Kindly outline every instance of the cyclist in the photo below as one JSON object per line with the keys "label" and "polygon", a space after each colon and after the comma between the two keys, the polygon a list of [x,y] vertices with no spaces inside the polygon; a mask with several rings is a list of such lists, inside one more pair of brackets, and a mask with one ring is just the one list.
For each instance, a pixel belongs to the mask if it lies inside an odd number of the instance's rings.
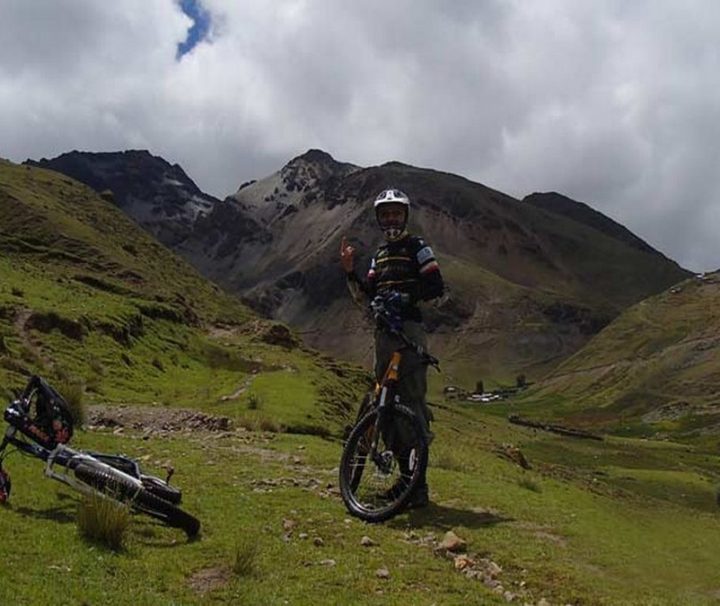
{"label": "cyclist", "polygon": [[[390,188],[381,192],[374,201],[375,216],[385,240],[372,258],[366,279],[362,280],[354,271],[354,249],[343,236],[340,251],[341,263],[347,277],[347,283],[354,300],[361,304],[380,296],[387,307],[395,311],[397,320],[402,323],[402,329],[409,339],[426,348],[426,336],[418,303],[441,297],[444,291],[444,284],[435,255],[430,247],[422,238],[408,233],[407,228],[410,210],[410,198],[399,189]],[[427,369],[415,352],[404,351],[401,363],[398,388],[401,400],[411,405],[425,427],[429,443],[433,437],[428,426],[432,418],[425,399],[427,386],[426,376]],[[403,345],[401,339],[377,327],[374,334],[375,345],[374,371],[377,380],[381,381],[392,354]],[[408,507],[426,507],[429,501],[427,480],[423,476],[408,503]]]}

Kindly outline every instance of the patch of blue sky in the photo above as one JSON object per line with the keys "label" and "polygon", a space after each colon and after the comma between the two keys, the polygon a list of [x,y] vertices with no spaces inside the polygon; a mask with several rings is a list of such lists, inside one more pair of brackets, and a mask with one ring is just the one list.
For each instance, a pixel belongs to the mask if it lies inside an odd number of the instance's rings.
{"label": "patch of blue sky", "polygon": [[184,55],[191,51],[196,45],[208,36],[210,30],[211,18],[209,11],[204,8],[199,0],[179,0],[178,3],[182,11],[193,20],[193,25],[188,29],[186,41],[178,44],[176,59],[178,60]]}

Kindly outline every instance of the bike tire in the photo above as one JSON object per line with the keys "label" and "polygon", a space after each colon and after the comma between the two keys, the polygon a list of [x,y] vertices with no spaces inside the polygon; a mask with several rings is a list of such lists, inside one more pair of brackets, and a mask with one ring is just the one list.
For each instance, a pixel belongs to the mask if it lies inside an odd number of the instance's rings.
{"label": "bike tire", "polygon": [[[393,424],[402,423],[406,429],[410,428],[411,436],[409,443],[402,449],[409,453],[407,457],[400,456],[385,444],[386,436],[379,434],[388,434],[390,430],[383,431],[378,426],[378,412],[374,410],[365,415],[355,426],[344,446],[340,463],[339,480],[342,499],[349,513],[367,522],[374,523],[386,521],[402,511],[425,472],[428,461],[428,445],[425,433],[420,421],[412,411],[405,406],[396,404],[391,412],[392,418],[387,420]],[[383,456],[387,459],[391,459],[387,465],[391,470],[396,464],[401,476],[387,491],[390,497],[379,494],[372,485],[373,478],[377,478],[381,481],[390,480],[391,476],[372,460],[369,445],[377,431],[379,441],[383,446]],[[369,487],[360,487],[364,477],[368,480]],[[401,470],[404,464],[410,473],[403,474]],[[413,461],[411,469],[409,461]]]}
{"label": "bike tire", "polygon": [[140,479],[145,489],[162,499],[176,505],[180,505],[182,498],[182,492],[178,489],[169,485],[161,479],[153,476],[141,475]]}
{"label": "bike tire", "polygon": [[75,477],[105,495],[121,503],[128,503],[132,509],[146,514],[158,520],[171,527],[182,529],[191,539],[199,534],[200,524],[198,519],[180,509],[175,505],[153,494],[144,487],[140,487],[128,477],[114,469],[84,461],[78,464],[74,469]]}

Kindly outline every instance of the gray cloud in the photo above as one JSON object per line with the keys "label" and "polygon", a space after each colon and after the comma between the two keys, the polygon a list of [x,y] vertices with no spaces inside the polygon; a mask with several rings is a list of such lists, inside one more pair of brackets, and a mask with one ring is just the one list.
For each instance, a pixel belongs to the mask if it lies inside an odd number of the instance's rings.
{"label": "gray cloud", "polygon": [[204,1],[214,20],[210,37],[176,62],[176,50],[191,24],[173,0],[97,2],[93,0],[0,0],[0,155],[16,161],[51,156],[73,149],[100,151],[142,147],[182,165],[202,189],[221,197],[233,192],[242,181],[266,175],[309,147],[321,147],[341,160],[370,165],[396,160],[457,173],[519,197],[535,191],[555,190],[588,203],[622,223],[681,264],[696,270],[720,267],[720,240],[713,231],[720,222],[717,144],[720,127],[720,91],[713,82],[720,67],[720,6],[710,0],[679,3],[668,0],[577,2],[571,0],[458,2],[416,1],[285,0],[271,3]]}

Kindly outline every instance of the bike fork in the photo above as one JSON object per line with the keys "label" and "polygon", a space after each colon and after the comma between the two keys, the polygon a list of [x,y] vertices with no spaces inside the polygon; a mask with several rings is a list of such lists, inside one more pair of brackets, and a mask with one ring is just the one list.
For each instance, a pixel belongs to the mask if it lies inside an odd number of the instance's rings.
{"label": "bike fork", "polygon": [[384,413],[386,405],[386,401],[388,394],[388,388],[386,385],[382,387],[378,401],[378,404],[376,408],[377,412],[370,452],[373,459],[374,459],[381,433],[380,431],[381,425],[381,421],[384,417]]}

